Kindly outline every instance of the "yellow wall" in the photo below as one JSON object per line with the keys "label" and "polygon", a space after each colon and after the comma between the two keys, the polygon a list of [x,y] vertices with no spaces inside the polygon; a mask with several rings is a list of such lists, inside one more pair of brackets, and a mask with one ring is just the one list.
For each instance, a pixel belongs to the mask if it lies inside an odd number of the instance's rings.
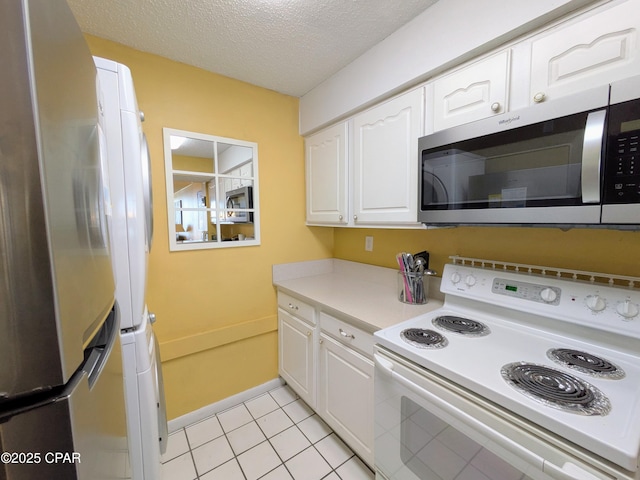
{"label": "yellow wall", "polygon": [[[275,291],[271,284],[271,266],[275,264],[330,257],[332,253],[333,229],[309,228],[304,225],[304,143],[298,132],[298,99],[287,96],[94,37],[88,35],[87,40],[93,54],[125,64],[132,70],[139,105],[146,118],[143,127],[148,139],[152,163],[155,233],[149,264],[148,306],[158,316],[155,329],[161,345],[169,418],[174,418],[277,377],[277,328]],[[164,127],[258,142],[262,246],[187,252],[169,252],[165,179],[162,133]]]}
{"label": "yellow wall", "polygon": [[[424,230],[395,230],[335,229],[334,240],[334,257],[342,259],[395,268],[395,256],[398,252],[405,251],[414,253],[423,250],[430,251],[431,268],[440,273],[450,254],[503,261],[635,276],[640,276],[640,232],[575,229],[564,231],[553,228],[527,228],[459,227],[455,228]],[[374,237],[374,251],[369,253],[364,250],[365,238],[368,234]]]}

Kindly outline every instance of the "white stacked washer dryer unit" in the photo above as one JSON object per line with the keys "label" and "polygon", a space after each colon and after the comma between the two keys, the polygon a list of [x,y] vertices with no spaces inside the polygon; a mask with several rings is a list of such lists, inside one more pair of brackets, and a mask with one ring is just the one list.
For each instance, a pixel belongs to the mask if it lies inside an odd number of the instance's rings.
{"label": "white stacked washer dryer unit", "polygon": [[107,148],[109,184],[113,213],[111,229],[111,244],[114,272],[116,279],[116,299],[121,311],[121,334],[132,480],[150,480],[160,478],[160,456],[166,448],[167,436],[167,425],[159,350],[151,325],[156,317],[148,312],[145,301],[148,255],[152,241],[153,229],[150,164],[146,141],[141,125],[143,116],[138,107],[131,73],[128,67],[110,60],[94,57],[98,72],[106,124],[105,133]]}

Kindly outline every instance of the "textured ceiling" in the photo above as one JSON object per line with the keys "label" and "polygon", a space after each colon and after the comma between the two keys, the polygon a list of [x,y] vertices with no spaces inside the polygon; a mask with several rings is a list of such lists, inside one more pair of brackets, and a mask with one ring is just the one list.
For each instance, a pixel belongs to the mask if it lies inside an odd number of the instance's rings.
{"label": "textured ceiling", "polygon": [[132,47],[293,96],[303,95],[432,5],[437,0],[67,0],[84,32]]}

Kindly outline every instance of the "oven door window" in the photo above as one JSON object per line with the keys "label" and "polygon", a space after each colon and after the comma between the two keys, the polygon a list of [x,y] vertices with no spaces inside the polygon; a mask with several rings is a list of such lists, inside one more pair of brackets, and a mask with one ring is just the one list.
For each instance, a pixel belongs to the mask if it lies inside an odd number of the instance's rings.
{"label": "oven door window", "polygon": [[435,415],[429,412],[407,397],[401,397],[401,416],[403,420],[400,426],[400,455],[402,462],[415,477],[407,477],[425,480],[465,479],[470,480],[518,480],[527,478],[525,474],[481,445]]}
{"label": "oven door window", "polygon": [[[458,418],[459,412],[463,416],[475,414],[475,406],[467,403],[453,406],[460,400],[445,396],[442,400],[451,413],[438,406],[428,398],[440,390],[439,386],[430,382],[424,383],[414,375],[409,376],[409,382],[397,380],[405,369],[394,363],[391,376],[380,367],[381,362],[376,354],[375,387],[376,400],[375,409],[375,466],[382,479],[396,480],[527,480],[531,478],[550,480],[543,472],[542,459],[536,455],[524,459],[512,453]],[[420,393],[424,387],[426,394]],[[408,389],[405,383],[412,386]]]}
{"label": "oven door window", "polygon": [[577,114],[434,148],[428,148],[422,151],[422,173],[421,206],[422,210],[509,208],[582,205],[581,178],[584,135],[588,112]]}

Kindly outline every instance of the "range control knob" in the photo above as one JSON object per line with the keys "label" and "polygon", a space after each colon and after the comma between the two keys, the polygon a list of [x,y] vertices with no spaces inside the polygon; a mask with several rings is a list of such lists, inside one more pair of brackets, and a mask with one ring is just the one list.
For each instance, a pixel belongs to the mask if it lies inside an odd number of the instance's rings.
{"label": "range control knob", "polygon": [[465,284],[469,287],[471,287],[475,285],[477,281],[474,275],[467,275],[465,279]]}
{"label": "range control knob", "polygon": [[453,274],[452,272],[450,279],[451,281],[454,285],[460,282],[461,278],[461,276],[458,272],[454,272]]}
{"label": "range control knob", "polygon": [[556,300],[557,296],[557,294],[553,289],[549,288],[544,288],[540,293],[540,295],[543,301],[547,303],[550,303]]}
{"label": "range control knob", "polygon": [[592,295],[586,296],[586,304],[587,308],[594,312],[600,312],[606,308],[606,302],[603,298],[596,294]]}
{"label": "range control knob", "polygon": [[624,301],[619,303],[616,308],[618,314],[619,314],[626,319],[630,319],[638,315],[639,311],[638,304],[633,303],[628,299]]}

